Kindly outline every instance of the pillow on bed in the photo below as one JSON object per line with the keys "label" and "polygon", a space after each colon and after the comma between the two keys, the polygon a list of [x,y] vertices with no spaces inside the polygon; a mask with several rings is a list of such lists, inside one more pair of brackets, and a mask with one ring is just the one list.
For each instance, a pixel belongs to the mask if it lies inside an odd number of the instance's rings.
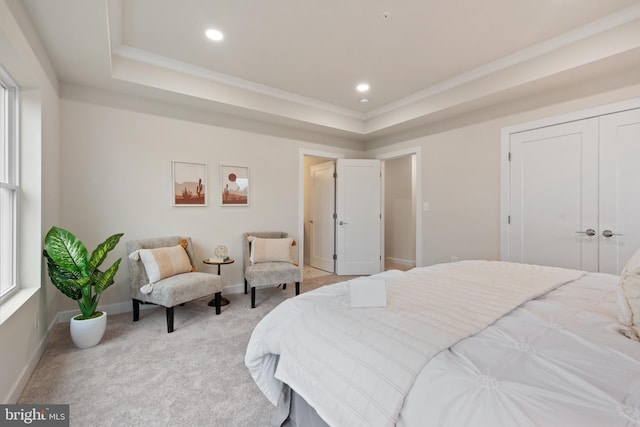
{"label": "pillow on bed", "polygon": [[271,262],[287,262],[292,263],[293,261],[291,257],[291,247],[293,243],[293,238],[260,238],[253,236],[249,236],[249,241],[251,242],[250,261],[252,263]]}
{"label": "pillow on bed", "polygon": [[627,263],[621,274],[617,292],[618,308],[618,315],[620,323],[631,328],[635,336],[631,336],[630,339],[640,340],[640,250],[638,250]]}
{"label": "pillow on bed", "polygon": [[176,246],[151,249],[140,249],[139,254],[146,271],[148,279],[151,284],[168,277],[183,273],[191,272],[193,269],[189,258],[185,249],[181,244]]}

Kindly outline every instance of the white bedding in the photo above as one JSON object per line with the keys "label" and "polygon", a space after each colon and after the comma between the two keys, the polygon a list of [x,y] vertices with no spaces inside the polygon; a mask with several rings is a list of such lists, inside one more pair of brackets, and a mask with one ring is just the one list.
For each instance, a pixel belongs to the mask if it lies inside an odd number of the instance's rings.
{"label": "white bedding", "polygon": [[[566,425],[575,421],[583,425],[633,425],[640,422],[640,346],[615,332],[615,276],[588,275],[512,312],[493,325],[439,353],[418,370],[410,385],[406,399],[402,396],[398,419],[363,419],[355,423],[352,418],[345,418],[339,407],[328,406],[308,390],[309,382],[298,379],[295,367],[288,366],[280,376],[309,402],[332,425],[380,424],[421,425],[435,425]],[[248,348],[246,361],[258,385],[275,404],[281,395],[280,384],[273,381],[279,353],[290,353],[291,335],[304,331],[303,314],[316,310],[318,300],[333,301],[342,298],[346,284],[322,288],[287,302],[267,316],[256,330]],[[405,276],[412,282],[423,273],[437,271],[439,275],[462,282],[477,274],[474,263],[463,263],[467,271],[451,271],[449,266],[436,266],[407,273],[385,273],[394,277]],[[322,379],[336,369],[332,362],[345,363],[332,353],[322,353],[337,346],[324,345],[320,351],[329,369],[312,374]],[[337,384],[341,389],[330,392],[343,396],[348,406],[357,408],[361,394]],[[307,340],[293,355],[316,354],[316,350],[307,348]],[[331,324],[332,313],[323,311],[327,324]],[[360,368],[346,365],[357,376]],[[330,379],[319,390],[326,393],[325,387],[334,380]],[[367,390],[367,394],[376,396],[377,390]],[[554,280],[542,287],[555,287]],[[534,286],[529,280],[515,280]],[[377,404],[387,404],[382,397]]]}

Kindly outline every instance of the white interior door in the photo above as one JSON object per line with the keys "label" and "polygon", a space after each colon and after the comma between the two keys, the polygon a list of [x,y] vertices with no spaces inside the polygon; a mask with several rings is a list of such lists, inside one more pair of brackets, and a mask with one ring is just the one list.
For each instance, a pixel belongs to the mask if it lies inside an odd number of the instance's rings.
{"label": "white interior door", "polygon": [[628,260],[640,246],[640,167],[637,163],[640,159],[640,110],[636,109],[600,117],[600,228],[599,232],[600,250],[600,272],[614,274],[619,274]]}
{"label": "white interior door", "polygon": [[335,211],[335,164],[333,160],[310,166],[311,182],[311,193],[310,254],[310,266],[333,273],[334,271],[335,223],[334,215]]}
{"label": "white interior door", "polygon": [[564,267],[598,272],[598,119],[594,118],[513,134],[510,140],[510,211],[511,223],[509,233],[509,261]]}
{"label": "white interior door", "polygon": [[336,235],[336,275],[364,275],[377,273],[381,271],[381,160],[337,159],[336,209],[337,216]]}

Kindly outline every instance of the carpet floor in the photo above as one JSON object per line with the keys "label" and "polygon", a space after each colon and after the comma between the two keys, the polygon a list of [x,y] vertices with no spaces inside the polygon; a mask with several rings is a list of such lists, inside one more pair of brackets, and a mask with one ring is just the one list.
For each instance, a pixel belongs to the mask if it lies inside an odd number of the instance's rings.
{"label": "carpet floor", "polygon": [[[215,316],[215,309],[207,305],[209,298],[200,299],[175,308],[175,332],[167,334],[165,308],[157,307],[141,311],[139,322],[132,322],[132,313],[109,315],[106,333],[99,345],[88,349],[78,350],[71,341],[68,322],[57,325],[49,344],[17,403],[48,404],[70,404],[70,426],[269,426],[272,407],[256,386],[244,364],[244,353],[253,328],[272,309],[287,298],[294,296],[294,285],[289,285],[286,290],[274,287],[256,290],[256,309],[250,309],[250,296],[242,294],[225,295],[230,301],[219,316]],[[304,280],[300,292],[355,277],[326,274]]]}

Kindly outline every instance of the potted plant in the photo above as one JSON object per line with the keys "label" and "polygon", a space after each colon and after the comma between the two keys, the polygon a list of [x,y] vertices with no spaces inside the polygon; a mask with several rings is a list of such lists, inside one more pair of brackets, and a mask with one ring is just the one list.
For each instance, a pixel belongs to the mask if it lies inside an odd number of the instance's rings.
{"label": "potted plant", "polygon": [[65,295],[77,301],[82,314],[72,317],[70,324],[71,337],[77,347],[84,348],[95,346],[100,342],[106,328],[107,312],[96,311],[102,292],[114,283],[114,277],[118,270],[121,259],[116,260],[107,270],[102,271],[98,268],[103,262],[108,254],[118,243],[123,233],[115,234],[109,237],[94,250],[90,257],[84,244],[73,233],[55,226],[50,229],[45,238],[43,254],[47,261],[49,277],[54,285]]}

